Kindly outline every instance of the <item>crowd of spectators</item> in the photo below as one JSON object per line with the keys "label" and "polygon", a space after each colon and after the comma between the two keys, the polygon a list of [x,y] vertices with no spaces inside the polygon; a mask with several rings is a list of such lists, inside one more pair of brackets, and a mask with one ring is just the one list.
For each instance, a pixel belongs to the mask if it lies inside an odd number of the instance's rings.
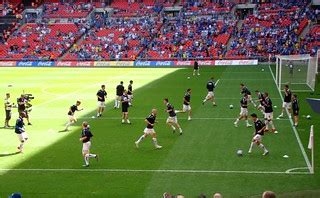
{"label": "crowd of spectators", "polygon": [[208,59],[217,58],[225,55],[227,51],[227,43],[237,21],[231,20],[216,20],[209,17],[187,17],[176,20],[178,21],[166,23],[153,40],[144,54],[144,58],[157,58],[164,59],[177,58],[186,60],[192,58],[201,58]]}
{"label": "crowd of spectators", "polygon": [[73,17],[71,18],[82,17],[86,17],[93,8],[93,6],[89,3],[77,2],[79,3],[47,3],[43,5],[44,17],[49,18],[66,18]]}
{"label": "crowd of spectators", "polygon": [[164,6],[171,6],[173,5],[172,1],[158,0],[160,1],[148,0],[140,0],[136,1],[130,0],[121,0],[117,1],[113,1],[110,6],[110,7],[114,9],[113,17],[132,17],[147,16],[145,15],[152,16],[157,16]]}
{"label": "crowd of spectators", "polygon": [[232,8],[235,4],[231,2],[227,1],[221,1],[203,0],[187,0],[183,2],[183,5],[185,9],[184,12],[184,14],[189,16],[192,15],[197,15],[195,16],[202,15],[211,15],[219,13],[226,13],[230,12]]}
{"label": "crowd of spectators", "polygon": [[249,16],[245,19],[241,29],[235,31],[233,36],[235,38],[231,43],[227,56],[230,57],[250,57],[263,56],[268,57],[269,54],[273,55],[278,54],[284,55],[295,54],[304,54],[309,52],[307,45],[307,43],[301,42],[301,38],[299,36],[310,21],[315,19],[315,14],[308,6],[298,8],[294,11],[287,12],[283,9],[276,13],[272,12],[266,13],[257,13]]}

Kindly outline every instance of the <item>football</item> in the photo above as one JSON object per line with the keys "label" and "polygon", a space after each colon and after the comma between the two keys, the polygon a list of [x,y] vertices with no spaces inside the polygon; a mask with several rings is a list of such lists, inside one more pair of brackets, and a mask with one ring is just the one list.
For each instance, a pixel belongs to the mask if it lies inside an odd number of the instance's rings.
{"label": "football", "polygon": [[311,119],[311,116],[309,115],[306,116],[307,119]]}
{"label": "football", "polygon": [[239,156],[243,156],[243,152],[240,148],[239,151],[238,149],[236,154]]}
{"label": "football", "polygon": [[228,106],[230,107],[228,108],[233,109],[233,105],[232,104]]}

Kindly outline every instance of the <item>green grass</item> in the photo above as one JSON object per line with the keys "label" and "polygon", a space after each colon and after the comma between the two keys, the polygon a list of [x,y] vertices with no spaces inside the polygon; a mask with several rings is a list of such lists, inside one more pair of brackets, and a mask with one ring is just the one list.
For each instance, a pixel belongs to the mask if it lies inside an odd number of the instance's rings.
{"label": "green grass", "polygon": [[[317,162],[315,175],[283,174],[287,169],[307,166],[289,121],[285,119],[275,121],[279,134],[266,134],[263,141],[270,151],[270,155],[264,158],[256,147],[251,155],[246,154],[254,130],[245,127],[244,122],[240,122],[238,129],[233,126],[234,119],[238,116],[240,95],[239,85],[242,81],[252,90],[268,91],[274,104],[279,107],[275,110],[275,117],[280,113],[281,99],[268,68],[263,73],[260,67],[213,67],[201,69],[201,76],[191,77],[191,69],[172,69],[168,68],[150,69],[127,69],[41,68],[0,68],[0,95],[4,96],[6,92],[12,93],[12,101],[24,90],[35,95],[34,106],[31,116],[32,126],[26,126],[30,138],[23,154],[5,156],[16,151],[18,140],[13,130],[1,129],[0,154],[0,197],[6,197],[13,192],[21,192],[26,197],[144,197],[148,198],[159,197],[166,191],[176,194],[181,193],[189,197],[197,197],[201,192],[209,195],[219,191],[226,197],[246,197],[257,196],[265,190],[272,190],[281,195],[289,197],[295,193],[299,195],[309,192],[309,196],[319,196],[320,177],[318,173],[319,167]],[[190,87],[193,91],[192,96],[193,120],[188,122],[185,114],[178,114],[179,121],[184,131],[184,135],[173,134],[170,128],[164,123],[167,116],[162,100],[166,96],[177,109],[182,108],[182,100],[185,90]],[[121,125],[121,111],[112,109],[116,83],[123,80],[126,86],[131,78],[134,82],[134,106],[129,109],[132,125]],[[99,162],[92,161],[89,169],[82,168],[81,145],[79,141],[80,125],[83,120],[88,121],[94,134],[92,152],[100,154],[101,158]],[[159,143],[164,148],[155,151],[149,138],[140,144],[139,150],[134,147],[134,141],[141,135],[145,125],[143,120],[155,106],[158,110],[158,124],[156,128]],[[310,97],[310,93],[299,93],[301,109],[301,115],[311,114],[313,119],[307,120],[301,116],[298,132],[305,149],[308,142],[310,125],[314,123],[316,131],[315,141],[319,142],[318,130],[320,117],[313,113],[303,98]],[[57,132],[63,129],[68,109],[78,98],[82,101],[83,112],[77,112],[78,122],[70,132],[62,133]],[[106,112],[102,118],[96,119],[90,117],[95,115],[96,101],[95,94],[102,83],[106,83],[108,95]],[[216,92],[218,107],[212,107],[209,103],[202,106],[201,101],[206,94],[205,84],[211,76],[220,79]],[[243,149],[245,154],[242,158],[235,154],[237,149]],[[251,105],[249,112],[256,112]],[[288,159],[282,158],[285,154],[290,155]],[[320,156],[316,151],[316,163]],[[230,104],[234,105],[235,109],[229,109]],[[12,126],[17,114],[11,122]],[[313,96],[319,98],[316,92]],[[4,111],[0,115],[2,119]]]}

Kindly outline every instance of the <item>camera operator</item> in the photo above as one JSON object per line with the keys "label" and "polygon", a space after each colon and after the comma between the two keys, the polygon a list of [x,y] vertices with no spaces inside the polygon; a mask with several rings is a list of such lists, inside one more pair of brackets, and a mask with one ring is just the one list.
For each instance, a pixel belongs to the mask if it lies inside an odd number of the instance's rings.
{"label": "camera operator", "polygon": [[14,106],[14,103],[11,103],[10,100],[10,93],[6,93],[6,96],[4,100],[5,114],[6,112],[5,116],[6,115],[4,128],[10,128],[11,126],[10,127],[9,122],[11,118],[11,111]]}
{"label": "camera operator", "polygon": [[22,94],[20,98],[17,99],[18,105],[18,110],[19,114],[24,113],[25,115],[26,120],[27,118],[28,124],[28,125],[32,125],[29,120],[29,117],[27,109],[28,101],[27,97],[23,94]]}

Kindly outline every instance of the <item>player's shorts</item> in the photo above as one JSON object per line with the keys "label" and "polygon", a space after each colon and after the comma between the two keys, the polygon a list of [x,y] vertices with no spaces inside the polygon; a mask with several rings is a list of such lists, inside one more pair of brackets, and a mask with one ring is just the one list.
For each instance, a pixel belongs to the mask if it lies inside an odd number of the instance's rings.
{"label": "player's shorts", "polygon": [[183,104],[183,110],[184,112],[189,111],[191,110],[191,106],[189,105],[187,105]]}
{"label": "player's shorts", "polygon": [[98,100],[97,105],[99,108],[104,108],[105,106],[105,102],[103,101],[99,101]]}
{"label": "player's shorts", "polygon": [[206,99],[214,97],[214,93],[215,92],[209,91],[206,97]]}
{"label": "player's shorts", "polygon": [[176,116],[172,117],[168,116],[170,117],[168,117],[166,122],[169,123],[169,122],[172,123],[177,123],[177,117]]}
{"label": "player's shorts", "polygon": [[298,116],[299,114],[299,110],[293,110],[293,114],[294,116]]}
{"label": "player's shorts", "polygon": [[6,110],[6,120],[10,120],[11,118],[11,110]]}
{"label": "player's shorts", "polygon": [[116,95],[115,99],[119,101],[121,101],[121,97],[123,96],[120,96]]}
{"label": "player's shorts", "polygon": [[72,120],[76,120],[76,119],[75,115],[68,115],[70,122]]}
{"label": "player's shorts", "polygon": [[286,109],[290,109],[291,107],[291,102],[283,102],[283,103],[282,107]]}
{"label": "player's shorts", "polygon": [[155,132],[156,131],[152,128],[153,129],[147,128],[145,128],[144,131],[145,134],[149,135],[153,135]]}
{"label": "player's shorts", "polygon": [[257,108],[260,109],[262,109],[264,112],[265,108],[262,104],[259,104]]}
{"label": "player's shorts", "polygon": [[128,106],[126,106],[122,105],[122,111],[123,113],[127,113],[128,111]]}
{"label": "player's shorts", "polygon": [[256,134],[253,138],[253,140],[261,142],[262,140],[262,136],[258,134]]}
{"label": "player's shorts", "polygon": [[264,118],[268,120],[272,120],[273,118],[273,112],[269,113],[265,113],[264,115]]}
{"label": "player's shorts", "polygon": [[24,132],[20,134],[17,134],[18,138],[21,142],[27,140],[28,138],[28,136],[26,132]]}
{"label": "player's shorts", "polygon": [[89,141],[85,143],[83,143],[82,152],[88,152],[89,151],[91,146],[91,142]]}
{"label": "player's shorts", "polygon": [[248,109],[246,108],[241,107],[240,116],[248,116]]}
{"label": "player's shorts", "polygon": [[131,101],[133,99],[133,95],[128,95],[128,99]]}

